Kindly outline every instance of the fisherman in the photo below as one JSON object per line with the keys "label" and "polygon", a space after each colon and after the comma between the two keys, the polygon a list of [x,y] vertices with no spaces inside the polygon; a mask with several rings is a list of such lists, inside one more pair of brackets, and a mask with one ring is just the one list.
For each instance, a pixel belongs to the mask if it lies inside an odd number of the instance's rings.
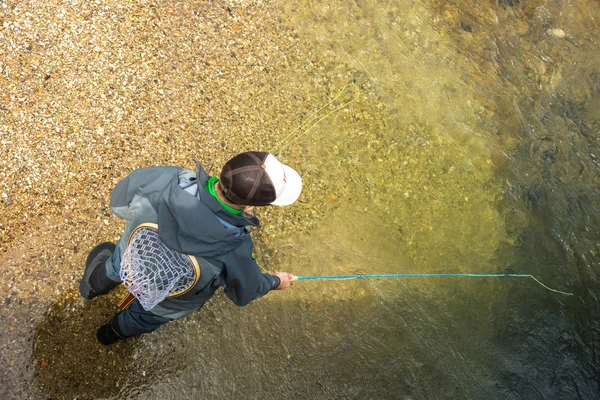
{"label": "fisherman", "polygon": [[290,205],[299,197],[302,187],[302,179],[296,171],[280,162],[270,153],[250,151],[236,155],[225,164],[219,177],[210,177],[200,163],[196,161],[197,171],[185,170],[178,167],[154,167],[138,169],[119,182],[111,193],[110,206],[116,216],[126,221],[124,233],[116,244],[103,242],[90,252],[79,288],[81,294],[86,300],[106,294],[121,283],[120,272],[122,256],[126,250],[129,237],[134,229],[144,222],[158,224],[160,240],[170,249],[197,258],[200,268],[200,279],[191,290],[178,297],[166,298],[148,311],[143,308],[137,298],[97,331],[97,339],[105,346],[123,339],[154,331],[166,322],[180,318],[202,307],[213,295],[219,287],[224,287],[224,294],[238,306],[243,306],[275,289],[282,290],[289,288],[292,275],[285,272],[270,274],[263,273],[252,256],[253,244],[248,226],[259,226],[259,219],[248,213],[258,206],[276,205],[281,206]]}

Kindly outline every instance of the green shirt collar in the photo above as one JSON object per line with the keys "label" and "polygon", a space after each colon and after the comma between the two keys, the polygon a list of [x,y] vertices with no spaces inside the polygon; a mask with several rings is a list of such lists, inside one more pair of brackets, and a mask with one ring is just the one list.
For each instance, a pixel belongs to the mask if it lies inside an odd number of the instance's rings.
{"label": "green shirt collar", "polygon": [[243,210],[239,210],[232,207],[228,205],[221,200],[217,194],[215,189],[215,185],[219,180],[218,178],[213,176],[208,180],[205,186],[205,188],[224,208],[224,209],[235,215],[239,215],[242,214]]}

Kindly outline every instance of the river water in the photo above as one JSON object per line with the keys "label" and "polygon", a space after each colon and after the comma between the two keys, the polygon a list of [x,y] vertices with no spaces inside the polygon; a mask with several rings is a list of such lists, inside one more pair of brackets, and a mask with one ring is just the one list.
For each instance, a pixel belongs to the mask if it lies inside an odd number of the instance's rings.
{"label": "river water", "polygon": [[[300,47],[305,60],[289,55],[293,67],[277,83],[298,99],[288,130],[307,121],[281,150],[281,158],[303,173],[305,192],[293,211],[274,209],[258,211],[265,227],[254,233],[258,261],[269,270],[283,270],[299,275],[320,275],[382,273],[530,273],[547,285],[574,295],[554,294],[527,278],[396,278],[384,280],[299,281],[290,290],[271,294],[245,308],[236,308],[219,295],[199,312],[108,353],[117,376],[94,364],[94,354],[64,361],[63,370],[84,370],[85,383],[70,388],[67,376],[35,366],[34,393],[61,393],[67,398],[166,398],[539,399],[596,399],[600,397],[600,255],[600,69],[600,5],[594,1],[532,1],[290,0],[269,6],[277,18],[274,26]],[[50,306],[56,317],[36,327],[32,364],[62,351],[78,352],[78,344],[55,345],[53,329],[74,330],[81,321],[71,317],[92,306],[73,306],[75,300]],[[288,133],[265,132],[280,142]],[[99,325],[109,313],[92,320]]]}

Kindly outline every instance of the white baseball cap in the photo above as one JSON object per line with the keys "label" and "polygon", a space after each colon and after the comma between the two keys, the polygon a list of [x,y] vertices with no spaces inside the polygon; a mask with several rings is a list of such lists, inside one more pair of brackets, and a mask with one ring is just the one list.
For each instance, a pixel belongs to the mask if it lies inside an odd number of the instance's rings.
{"label": "white baseball cap", "polygon": [[223,168],[220,177],[220,181],[223,193],[230,202],[241,205],[253,205],[257,206],[270,205],[284,206],[294,203],[300,195],[302,188],[302,181],[300,175],[292,168],[280,162],[270,153],[253,151],[239,154],[228,161]]}

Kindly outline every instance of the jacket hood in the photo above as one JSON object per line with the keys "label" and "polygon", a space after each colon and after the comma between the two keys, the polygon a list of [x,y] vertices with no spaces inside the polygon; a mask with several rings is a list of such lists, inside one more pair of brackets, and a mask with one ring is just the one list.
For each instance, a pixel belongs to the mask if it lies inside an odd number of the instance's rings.
{"label": "jacket hood", "polygon": [[[215,257],[229,252],[233,250],[249,237],[249,231],[246,226],[259,226],[259,220],[254,216],[244,213],[238,216],[227,211],[204,188],[209,177],[201,164],[196,161],[197,168],[198,195],[194,196],[180,187],[178,174],[174,175],[159,197],[157,207],[159,233],[162,240],[170,247],[178,252],[205,257]],[[224,225],[228,225],[241,228],[237,233]],[[227,224],[220,222],[224,220]]]}

